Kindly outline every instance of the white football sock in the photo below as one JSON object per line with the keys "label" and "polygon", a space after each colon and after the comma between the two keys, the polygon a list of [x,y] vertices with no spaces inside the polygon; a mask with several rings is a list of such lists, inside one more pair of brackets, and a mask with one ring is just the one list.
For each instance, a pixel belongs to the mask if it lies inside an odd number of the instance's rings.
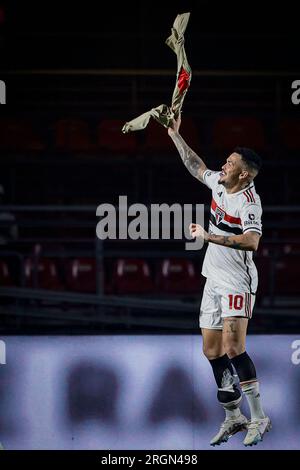
{"label": "white football sock", "polygon": [[247,401],[249,405],[251,416],[251,421],[261,419],[265,417],[265,414],[262,408],[260,397],[259,388],[259,383],[257,381],[246,384],[241,384],[241,387],[243,392],[246,396]]}
{"label": "white football sock", "polygon": [[239,406],[241,402],[241,398],[238,399],[228,403],[222,403],[222,405],[225,411],[226,416],[225,419],[235,419],[241,416],[241,412]]}

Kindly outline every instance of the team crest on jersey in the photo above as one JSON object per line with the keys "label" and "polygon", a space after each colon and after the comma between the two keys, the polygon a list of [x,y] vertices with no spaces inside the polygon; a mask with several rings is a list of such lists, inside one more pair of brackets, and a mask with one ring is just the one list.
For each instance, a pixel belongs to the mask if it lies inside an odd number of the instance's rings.
{"label": "team crest on jersey", "polygon": [[225,211],[224,211],[218,207],[217,206],[215,213],[215,217],[217,225],[224,219],[225,215]]}

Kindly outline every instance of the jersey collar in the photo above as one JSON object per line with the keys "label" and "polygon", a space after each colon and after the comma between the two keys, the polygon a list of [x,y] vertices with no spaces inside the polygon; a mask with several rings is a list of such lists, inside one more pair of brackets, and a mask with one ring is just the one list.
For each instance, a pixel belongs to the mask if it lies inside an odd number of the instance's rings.
{"label": "jersey collar", "polygon": [[237,192],[233,193],[229,193],[229,194],[227,193],[225,188],[224,187],[225,191],[226,197],[231,198],[237,196],[241,194],[247,190],[253,188],[254,188],[254,184],[253,182],[248,185],[248,186],[241,190]]}

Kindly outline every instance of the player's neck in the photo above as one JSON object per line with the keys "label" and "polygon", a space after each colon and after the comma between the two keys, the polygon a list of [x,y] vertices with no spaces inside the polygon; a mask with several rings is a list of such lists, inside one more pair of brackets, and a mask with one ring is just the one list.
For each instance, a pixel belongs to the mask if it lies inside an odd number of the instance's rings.
{"label": "player's neck", "polygon": [[251,183],[252,182],[246,182],[248,183],[242,182],[244,183],[238,183],[231,187],[230,188],[226,187],[225,188],[227,194],[231,194],[236,193],[242,191],[242,190],[247,188]]}

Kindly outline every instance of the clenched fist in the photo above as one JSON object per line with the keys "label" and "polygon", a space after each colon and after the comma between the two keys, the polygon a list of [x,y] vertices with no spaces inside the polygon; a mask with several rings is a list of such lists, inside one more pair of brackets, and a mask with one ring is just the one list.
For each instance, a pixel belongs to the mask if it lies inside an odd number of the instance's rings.
{"label": "clenched fist", "polygon": [[201,225],[193,223],[192,222],[189,226],[190,235],[194,238],[201,238],[205,241],[207,242],[209,237],[209,235]]}

